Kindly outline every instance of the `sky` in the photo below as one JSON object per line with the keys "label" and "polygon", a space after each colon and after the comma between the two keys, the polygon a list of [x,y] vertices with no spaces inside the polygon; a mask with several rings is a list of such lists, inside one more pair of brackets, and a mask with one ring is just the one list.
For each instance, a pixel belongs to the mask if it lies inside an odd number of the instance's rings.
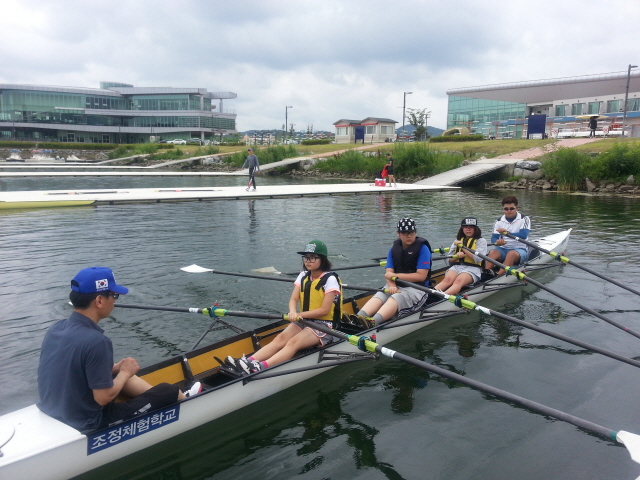
{"label": "sky", "polygon": [[0,83],[28,84],[98,88],[100,81],[117,81],[140,87],[200,87],[216,92],[235,92],[238,99],[224,101],[224,109],[237,112],[237,130],[282,129],[288,105],[288,122],[297,130],[331,130],[338,119],[363,119],[369,116],[390,118],[402,124],[403,103],[406,91],[406,108],[430,110],[429,126],[446,128],[447,91],[452,88],[623,71],[640,61],[639,36],[640,0],[538,0],[534,2],[515,0],[456,1],[370,0],[315,1],[297,0],[173,0],[112,0],[108,2],[85,0],[3,0],[0,34]]}

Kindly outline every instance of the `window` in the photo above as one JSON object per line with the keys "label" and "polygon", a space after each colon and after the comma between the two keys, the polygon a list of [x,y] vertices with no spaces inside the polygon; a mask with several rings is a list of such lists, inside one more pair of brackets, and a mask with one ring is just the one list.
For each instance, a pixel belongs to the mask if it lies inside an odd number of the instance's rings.
{"label": "window", "polygon": [[374,125],[369,125],[371,126],[366,126],[366,134],[375,134],[376,132],[376,126]]}
{"label": "window", "polygon": [[349,134],[347,132],[348,127],[337,127],[336,130],[336,135],[345,135]]}
{"label": "window", "polygon": [[637,99],[628,99],[627,104],[627,111],[639,111],[640,109],[640,99],[635,98]]}
{"label": "window", "polygon": [[586,104],[582,103],[575,103],[577,104],[572,104],[572,109],[571,114],[574,115],[582,115],[584,112],[584,108]]}
{"label": "window", "polygon": [[602,102],[589,102],[588,107],[588,114],[596,114],[600,113],[600,103]]}
{"label": "window", "polygon": [[392,134],[392,127],[390,126],[384,126],[384,125],[380,127],[381,129],[381,134],[386,135]]}
{"label": "window", "polygon": [[566,114],[566,105],[556,105],[555,108],[555,116],[565,116]]}
{"label": "window", "polygon": [[607,101],[607,113],[615,113],[621,111],[621,100],[609,100],[611,101]]}

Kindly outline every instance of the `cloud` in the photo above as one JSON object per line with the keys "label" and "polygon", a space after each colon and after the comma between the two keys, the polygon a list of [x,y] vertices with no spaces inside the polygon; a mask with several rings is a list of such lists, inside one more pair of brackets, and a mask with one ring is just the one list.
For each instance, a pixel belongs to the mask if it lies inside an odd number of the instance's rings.
{"label": "cloud", "polygon": [[173,2],[168,0],[86,2],[75,0],[5,0],[0,38],[0,82],[95,87],[103,80],[120,81],[140,86],[204,87],[212,91],[234,91],[239,97],[223,106],[237,112],[239,130],[282,128],[285,105],[292,105],[288,119],[299,128],[332,129],[332,123],[340,118],[389,117],[401,123],[403,92],[408,91],[407,107],[432,110],[431,125],[446,127],[447,89],[460,87],[620,71],[639,60],[635,55],[636,20],[640,15],[640,3],[635,0],[609,0],[604,11],[587,5],[581,0],[522,2],[495,0],[489,3],[466,0],[455,2],[356,0],[348,2],[309,2],[296,0],[227,2],[222,0]]}

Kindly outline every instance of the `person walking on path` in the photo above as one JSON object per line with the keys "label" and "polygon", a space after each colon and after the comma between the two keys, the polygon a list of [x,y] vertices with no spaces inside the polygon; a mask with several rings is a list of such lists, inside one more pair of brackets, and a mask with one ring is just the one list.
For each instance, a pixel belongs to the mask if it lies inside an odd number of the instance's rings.
{"label": "person walking on path", "polygon": [[591,116],[589,120],[590,135],[588,136],[591,138],[596,136],[597,122],[597,116]]}
{"label": "person walking on path", "polygon": [[397,187],[397,184],[394,175],[394,159],[392,158],[390,153],[386,153],[387,164],[385,166],[388,175],[389,181],[389,187],[393,181],[394,186]]}
{"label": "person walking on path", "polygon": [[256,172],[260,171],[260,167],[259,162],[257,156],[253,153],[253,149],[249,147],[248,151],[248,155],[241,169],[243,169],[248,167],[249,171],[249,182],[246,189],[248,192],[252,186],[254,191],[256,191],[255,174]]}
{"label": "person walking on path", "polygon": [[[75,309],[69,318],[58,321],[49,328],[43,340],[38,369],[38,386],[40,401],[37,405],[42,412],[82,432],[106,427],[112,424],[155,409],[170,405],[200,392],[203,386],[198,381],[184,394],[175,384],[163,383],[153,386],[136,375],[140,368],[136,359],[127,357],[114,364],[112,343],[97,323],[111,315],[118,297],[128,293],[127,288],[117,284],[111,269],[103,267],[90,267],[80,271],[71,282],[71,290],[69,298]],[[115,403],[115,399],[121,394],[130,400]]]}

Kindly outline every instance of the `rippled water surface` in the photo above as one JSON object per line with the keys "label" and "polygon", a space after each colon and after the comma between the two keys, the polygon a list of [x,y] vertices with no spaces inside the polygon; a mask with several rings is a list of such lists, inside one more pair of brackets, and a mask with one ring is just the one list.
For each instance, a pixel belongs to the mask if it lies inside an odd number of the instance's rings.
{"label": "rippled water surface", "polygon": [[[242,272],[268,266],[289,272],[300,268],[298,252],[311,238],[326,241],[334,266],[358,265],[384,255],[394,237],[394,224],[401,216],[412,216],[433,246],[449,245],[463,216],[478,216],[487,238],[500,211],[499,199],[512,192],[466,190],[454,192],[249,200],[12,211],[0,211],[0,319],[1,363],[0,414],[37,402],[36,373],[41,337],[53,321],[69,315],[68,283],[79,269],[92,265],[112,266],[120,283],[131,288],[126,303],[202,308],[216,302],[229,309],[284,313],[291,290],[288,284],[244,278],[182,272],[179,268],[194,263],[207,267]],[[640,475],[640,465],[634,464],[624,448],[567,424],[542,416],[386,358],[343,366],[165,443],[83,476],[87,479],[369,479],[541,479],[631,479]],[[446,319],[392,344],[396,350],[607,427],[640,433],[640,372],[633,367],[487,316],[474,313]],[[518,192],[522,209],[533,217],[533,237],[573,228],[568,257],[640,288],[640,274],[636,257],[640,247],[640,202],[636,199]],[[629,357],[640,355],[640,340],[543,291],[530,286],[496,294],[482,303],[489,307]],[[134,356],[143,366],[189,349],[210,322],[204,316],[118,309],[100,324],[113,340],[117,357]],[[640,330],[640,298],[572,266],[536,272],[535,279],[633,329]],[[21,179],[0,181],[3,190],[209,186],[241,184],[243,179]],[[379,286],[381,270],[365,269],[340,272],[346,283]],[[235,319],[239,325],[249,328],[263,324],[258,320]],[[207,339],[222,339],[227,333],[214,331]],[[284,179],[263,178],[262,183],[287,183]]]}

